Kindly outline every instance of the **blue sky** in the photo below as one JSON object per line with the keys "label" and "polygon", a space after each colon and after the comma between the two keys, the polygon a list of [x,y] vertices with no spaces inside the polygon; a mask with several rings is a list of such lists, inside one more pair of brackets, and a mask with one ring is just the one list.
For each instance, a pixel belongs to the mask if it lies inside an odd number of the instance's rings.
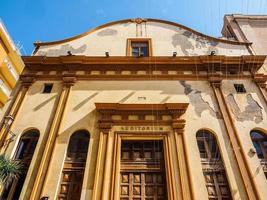
{"label": "blue sky", "polygon": [[0,0],[0,16],[4,22],[11,36],[15,42],[23,45],[21,52],[25,55],[30,55],[33,49],[33,42],[38,40],[41,41],[52,41],[67,38],[84,32],[94,27],[102,24],[108,22],[121,19],[141,17],[142,18],[154,18],[172,21],[182,24],[201,32],[213,36],[219,36],[223,22],[223,16],[226,14],[238,13],[247,14],[267,14],[267,0],[11,0]]}

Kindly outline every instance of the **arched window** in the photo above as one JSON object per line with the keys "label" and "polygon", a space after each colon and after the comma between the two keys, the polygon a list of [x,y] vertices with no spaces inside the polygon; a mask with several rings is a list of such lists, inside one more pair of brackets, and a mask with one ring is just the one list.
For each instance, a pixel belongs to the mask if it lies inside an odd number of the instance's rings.
{"label": "arched window", "polygon": [[223,199],[232,199],[227,178],[226,176],[223,162],[221,158],[221,154],[215,138],[213,134],[208,131],[204,130],[201,130],[197,132],[196,137],[201,159],[203,173],[205,178],[207,191],[208,191],[208,195],[210,200]]}
{"label": "arched window", "polygon": [[255,130],[252,130],[250,134],[254,147],[255,147],[258,158],[261,159],[261,164],[265,174],[266,179],[267,177],[267,135],[259,131]]}
{"label": "arched window", "polygon": [[2,196],[3,200],[7,199],[18,200],[28,171],[35,150],[39,137],[39,131],[37,130],[30,130],[25,133],[22,136],[19,142],[18,146],[16,150],[15,156],[14,158],[21,161],[23,165],[22,174],[20,178],[12,183],[8,188],[6,188]]}
{"label": "arched window", "polygon": [[81,193],[85,167],[90,137],[89,132],[84,130],[81,130],[76,132],[70,137],[69,146],[68,144],[67,154],[64,162],[64,166],[63,170],[62,175],[60,190],[58,197],[59,200],[80,200]]}

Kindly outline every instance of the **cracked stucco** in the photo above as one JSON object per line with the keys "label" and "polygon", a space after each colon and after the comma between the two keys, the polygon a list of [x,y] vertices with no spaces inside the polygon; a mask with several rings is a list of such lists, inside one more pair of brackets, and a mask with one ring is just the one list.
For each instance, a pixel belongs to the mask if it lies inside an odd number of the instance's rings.
{"label": "cracked stucco", "polygon": [[246,97],[247,105],[246,105],[244,110],[242,111],[237,103],[233,94],[229,94],[226,99],[232,112],[238,122],[239,121],[243,122],[246,121],[253,121],[256,123],[260,123],[263,119],[262,108],[257,101],[253,98],[251,94],[247,94]]}
{"label": "cracked stucco", "polygon": [[101,28],[99,30],[93,31],[81,37],[65,42],[60,40],[58,44],[42,45],[37,49],[37,53],[34,55],[53,56],[67,55],[67,51],[71,51],[73,54],[91,56],[103,56],[104,52],[108,51],[113,56],[126,56],[126,47],[127,39],[140,37],[151,38],[153,51],[153,56],[169,56],[171,51],[172,52],[176,51],[178,56],[186,56],[209,55],[211,51],[215,51],[216,55],[249,55],[248,48],[244,45],[236,45],[214,40],[210,38],[200,35],[188,30],[179,27],[158,22],[149,22],[138,25],[135,23],[131,22],[116,24]]}
{"label": "cracked stucco", "polygon": [[191,32],[187,31],[184,31],[180,29],[177,33],[172,36],[172,44],[175,48],[178,46],[181,48],[182,52],[186,55],[198,55],[192,51],[194,51],[194,49],[207,49],[206,51],[208,55],[211,51],[215,51],[216,55],[219,51],[217,47],[215,47],[219,44],[218,42],[210,41],[202,37],[196,35]]}
{"label": "cracked stucco", "polygon": [[118,33],[118,31],[114,29],[111,29],[107,28],[109,29],[105,29],[97,33],[98,36],[108,36],[117,35]]}
{"label": "cracked stucco", "polygon": [[216,118],[221,118],[221,116],[219,112],[215,111],[212,107],[209,102],[205,101],[201,94],[201,91],[192,89],[192,86],[184,81],[180,81],[180,83],[184,88],[184,92],[189,98],[190,104],[193,106],[196,113],[198,117],[201,117],[202,112],[206,110],[208,110],[211,115]]}
{"label": "cracked stucco", "polygon": [[67,55],[67,52],[70,51],[73,55],[76,54],[80,54],[84,52],[85,52],[85,51],[87,47],[87,46],[88,45],[84,44],[78,48],[73,48],[71,45],[67,44],[63,44],[65,45],[61,45],[59,49],[50,49],[46,51],[37,51],[39,52],[35,55],[44,56],[54,56],[63,55]]}

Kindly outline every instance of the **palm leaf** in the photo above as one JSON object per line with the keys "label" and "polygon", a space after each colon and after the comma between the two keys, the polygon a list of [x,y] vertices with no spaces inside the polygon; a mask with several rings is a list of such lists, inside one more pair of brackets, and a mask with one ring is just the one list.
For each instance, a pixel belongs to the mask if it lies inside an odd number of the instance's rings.
{"label": "palm leaf", "polygon": [[19,161],[7,158],[3,155],[0,155],[0,181],[3,185],[7,187],[13,180],[18,180],[22,173],[22,163]]}

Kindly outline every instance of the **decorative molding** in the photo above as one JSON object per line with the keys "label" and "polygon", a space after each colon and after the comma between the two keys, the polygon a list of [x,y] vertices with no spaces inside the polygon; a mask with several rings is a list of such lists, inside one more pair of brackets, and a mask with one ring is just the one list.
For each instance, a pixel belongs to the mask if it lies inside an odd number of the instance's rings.
{"label": "decorative molding", "polygon": [[36,48],[34,52],[36,53],[36,52],[40,46],[44,46],[51,45],[60,44],[78,39],[90,34],[103,28],[105,28],[113,25],[125,23],[134,22],[136,23],[136,21],[139,22],[141,21],[161,23],[173,26],[184,29],[193,33],[199,36],[206,38],[211,41],[213,41],[231,44],[238,45],[250,45],[253,43],[249,42],[242,42],[212,37],[199,32],[192,29],[183,25],[177,23],[164,20],[154,19],[149,18],[145,19],[142,19],[136,18],[140,20],[132,19],[128,19],[116,21],[104,24],[94,28],[86,32],[79,35],[77,35],[73,37],[57,41],[47,42],[41,42],[39,41],[34,43],[34,44]]}
{"label": "decorative molding", "polygon": [[[185,113],[187,108],[189,104],[187,103],[176,103],[154,104],[131,104],[109,103],[95,103],[96,109],[101,114],[101,118],[99,121],[99,127],[105,134],[115,125],[126,126],[138,126],[145,125],[170,126],[175,130],[178,129],[183,129],[185,124],[185,120],[180,118],[181,115]],[[170,116],[170,119],[163,119],[163,116]],[[131,116],[135,115],[135,119],[130,119],[130,115]],[[113,116],[119,117],[116,119],[114,119]],[[147,115],[150,118],[146,119]]]}
{"label": "decorative molding", "polygon": [[68,76],[63,76],[62,78],[63,84],[64,86],[69,87],[74,85],[76,81],[76,77]]}
{"label": "decorative molding", "polygon": [[[153,63],[160,65],[164,64],[171,65],[175,64],[178,65],[190,64],[194,65],[198,64],[208,64],[206,65],[215,64],[219,65],[222,67],[227,67],[223,65],[238,65],[239,69],[241,65],[247,64],[252,67],[254,65],[259,68],[263,65],[266,56],[258,55],[229,56],[217,55],[211,56],[207,55],[199,56],[179,56],[175,57],[171,56],[153,56],[152,58],[148,57],[143,57],[139,58],[126,56],[112,56],[108,57],[102,56],[93,57],[95,56],[74,55],[70,56],[60,56],[56,57],[36,56],[23,56],[23,60],[28,68],[32,66],[41,66],[45,65],[54,66],[58,67],[58,65],[65,66],[67,70],[71,66],[72,69],[75,69],[74,65],[102,65],[100,64],[111,65],[132,64],[136,65],[141,64],[146,64],[151,65],[151,60],[153,57]],[[207,68],[207,66],[204,67]]]}
{"label": "decorative molding", "polygon": [[221,87],[221,84],[223,79],[221,75],[213,75],[209,77],[208,80],[210,83],[212,87],[219,88]]}
{"label": "decorative molding", "polygon": [[[253,76],[249,73],[243,73],[257,70],[264,64],[265,56],[240,56],[235,57],[223,56],[195,56],[189,57],[185,56],[179,57],[126,57],[99,57],[77,56],[44,57],[34,56],[23,58],[26,64],[27,68],[21,77],[35,76],[34,77],[39,80],[62,80],[62,77],[68,76],[74,77],[78,80],[153,80],[206,80],[211,76],[216,76],[216,74],[221,74],[222,79],[247,79]],[[192,73],[183,73],[186,71],[190,71]],[[242,65],[242,72],[240,69],[240,65]],[[49,73],[52,71],[56,71],[56,73]],[[35,73],[28,73],[28,71],[33,72]],[[157,70],[150,70],[155,68]],[[81,71],[84,73],[77,73]]]}
{"label": "decorative molding", "polygon": [[264,88],[266,88],[267,76],[267,75],[263,74],[255,74],[254,77],[255,84],[256,82],[258,86],[259,84],[259,87]]}
{"label": "decorative molding", "polygon": [[20,79],[21,85],[26,88],[28,88],[36,81],[36,77],[31,75],[29,76],[21,76]]}
{"label": "decorative molding", "polygon": [[142,18],[135,18],[130,20],[132,21],[130,22],[133,22],[137,24],[139,24],[147,22],[149,20]]}

